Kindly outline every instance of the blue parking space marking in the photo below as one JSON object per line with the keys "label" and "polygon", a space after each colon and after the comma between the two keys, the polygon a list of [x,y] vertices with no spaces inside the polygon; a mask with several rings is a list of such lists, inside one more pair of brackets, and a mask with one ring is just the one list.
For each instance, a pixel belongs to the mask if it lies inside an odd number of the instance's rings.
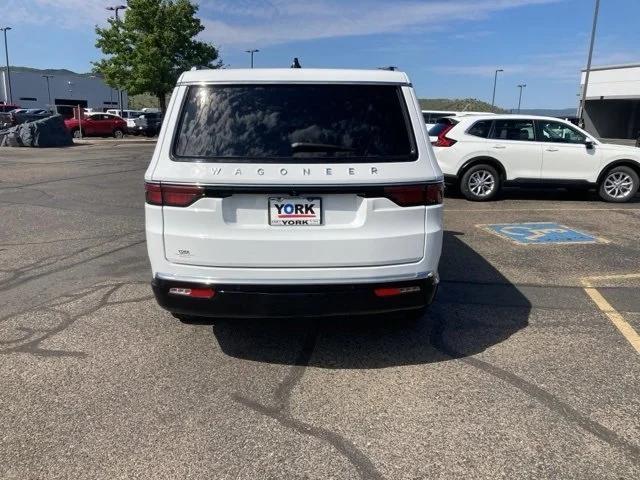
{"label": "blue parking space marking", "polygon": [[602,240],[594,236],[568,227],[557,223],[547,222],[541,222],[539,223],[520,223],[500,224],[484,225],[488,230],[502,237],[506,238],[519,244],[548,244],[577,243],[581,244],[602,242]]}

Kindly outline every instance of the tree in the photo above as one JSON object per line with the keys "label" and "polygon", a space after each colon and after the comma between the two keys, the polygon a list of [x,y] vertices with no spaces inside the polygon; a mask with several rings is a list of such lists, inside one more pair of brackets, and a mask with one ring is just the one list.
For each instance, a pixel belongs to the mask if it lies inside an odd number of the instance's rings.
{"label": "tree", "polygon": [[100,48],[106,58],[94,63],[94,71],[101,74],[110,87],[125,89],[131,96],[147,92],[157,97],[160,108],[164,113],[166,106],[166,96],[172,91],[180,74],[194,66],[213,68],[219,68],[222,64],[218,59],[219,54],[216,46],[194,39],[205,28],[196,16],[198,7],[189,0],[129,0],[126,14],[123,19],[109,19],[109,26],[104,28],[96,27],[97,40],[96,47]]}

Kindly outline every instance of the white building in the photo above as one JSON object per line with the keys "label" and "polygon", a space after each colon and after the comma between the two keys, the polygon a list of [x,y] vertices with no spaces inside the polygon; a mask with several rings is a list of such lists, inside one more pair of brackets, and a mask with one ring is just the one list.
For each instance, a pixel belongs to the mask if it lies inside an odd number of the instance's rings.
{"label": "white building", "polygon": [[[584,114],[585,128],[594,135],[601,138],[633,139],[638,138],[640,129],[640,63],[608,66],[592,67],[590,74]],[[581,93],[585,80],[585,72],[583,69],[581,80]]]}
{"label": "white building", "polygon": [[[83,75],[65,70],[39,70],[13,66],[10,70],[11,80],[11,96],[9,92],[9,86],[5,68],[0,73],[0,103],[12,103],[24,108],[45,108],[57,106],[81,106],[103,111],[109,108],[119,108],[119,92],[105,84],[101,78],[93,75]],[[126,92],[122,92],[124,108],[128,106],[128,97]],[[62,107],[57,109],[62,113],[67,109]]]}

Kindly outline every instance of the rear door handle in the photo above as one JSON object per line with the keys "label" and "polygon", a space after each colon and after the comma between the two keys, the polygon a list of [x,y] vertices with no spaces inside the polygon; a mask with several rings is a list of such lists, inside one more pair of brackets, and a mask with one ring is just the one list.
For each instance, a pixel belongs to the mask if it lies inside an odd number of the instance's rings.
{"label": "rear door handle", "polygon": [[553,152],[560,151],[558,150],[560,149],[556,148],[550,147],[552,148],[547,148],[546,151]]}
{"label": "rear door handle", "polygon": [[504,149],[507,147],[503,145],[494,145],[493,148],[496,149]]}

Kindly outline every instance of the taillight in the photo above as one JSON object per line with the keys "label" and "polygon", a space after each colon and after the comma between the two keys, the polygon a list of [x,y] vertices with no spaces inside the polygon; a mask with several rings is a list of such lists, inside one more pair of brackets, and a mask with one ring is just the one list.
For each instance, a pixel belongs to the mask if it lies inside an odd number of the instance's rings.
{"label": "taillight", "polygon": [[185,207],[190,205],[205,194],[203,187],[195,186],[176,185],[145,182],[146,202],[150,204],[179,207]]}
{"label": "taillight", "polygon": [[442,182],[437,183],[412,185],[394,186],[384,187],[384,196],[400,206],[404,207],[424,205],[435,205],[443,203],[444,186]]}
{"label": "taillight", "polygon": [[411,286],[409,287],[383,287],[374,289],[374,294],[378,297],[385,297],[396,296],[404,294],[413,293],[417,293],[421,291],[421,288],[418,286]]}
{"label": "taillight", "polygon": [[184,296],[195,298],[209,299],[214,297],[216,292],[213,288],[207,287],[173,287],[169,289],[169,294],[173,295]]}
{"label": "taillight", "polygon": [[145,182],[145,190],[146,202],[150,204],[157,205],[162,205],[162,194],[160,184],[151,183]]}
{"label": "taillight", "polygon": [[433,146],[442,147],[449,147],[455,144],[458,141],[446,137],[446,134],[452,129],[454,125],[448,125],[439,133],[435,142],[431,142]]}
{"label": "taillight", "polygon": [[204,188],[197,186],[161,185],[163,201],[163,205],[167,206],[186,207],[204,195]]}

